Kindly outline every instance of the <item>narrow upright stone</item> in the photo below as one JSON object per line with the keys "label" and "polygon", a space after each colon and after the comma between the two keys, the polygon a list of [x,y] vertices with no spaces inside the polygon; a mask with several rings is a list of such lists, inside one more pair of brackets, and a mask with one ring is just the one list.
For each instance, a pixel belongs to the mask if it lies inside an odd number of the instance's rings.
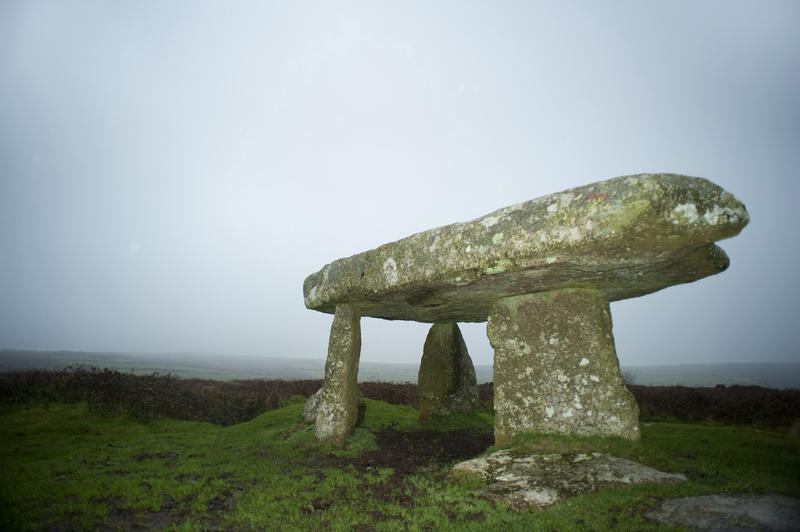
{"label": "narrow upright stone", "polygon": [[359,415],[359,391],[357,385],[357,379],[361,344],[360,315],[356,307],[348,304],[337,304],[330,335],[328,353],[325,370],[325,378],[321,394],[315,432],[318,440],[334,442],[342,447],[357,424]]}
{"label": "narrow upright stone", "polygon": [[472,412],[477,405],[478,396],[475,371],[459,328],[455,322],[437,323],[432,326],[426,338],[418,378],[420,420],[436,415],[445,415],[455,412]]}
{"label": "narrow upright stone", "polygon": [[495,440],[497,446],[507,445],[515,435],[528,432],[618,436],[630,439],[639,439],[638,404],[623,383],[615,350],[608,302],[601,291],[579,288],[570,288],[506,298],[496,303],[489,313],[487,332],[491,344],[494,348]]}

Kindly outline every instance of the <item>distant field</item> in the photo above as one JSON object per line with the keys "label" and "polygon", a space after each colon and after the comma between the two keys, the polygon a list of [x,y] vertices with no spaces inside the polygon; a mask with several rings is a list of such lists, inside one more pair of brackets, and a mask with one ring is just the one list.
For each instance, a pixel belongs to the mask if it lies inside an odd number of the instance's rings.
{"label": "distant field", "polygon": [[[262,378],[267,379],[321,379],[324,375],[324,360],[318,359],[239,356],[235,355],[154,354],[82,352],[72,351],[28,351],[0,349],[0,371],[31,368],[60,369],[69,366],[93,366],[131,372],[135,374],[169,373],[180,377],[225,380]],[[623,371],[632,383],[646,386],[663,385],[705,386],[740,384],[782,389],[789,388],[800,389],[800,363],[740,363],[736,364],[713,364],[634,366],[624,366]],[[392,364],[360,361],[359,381],[417,382],[418,364]],[[492,366],[479,365],[475,367],[478,383],[490,382],[492,378]]]}
{"label": "distant field", "polygon": [[635,366],[624,366],[623,371],[632,378],[634,384],[649,386],[663,385],[704,386],[714,386],[720,384],[728,386],[736,384],[757,386],[780,389],[800,389],[800,363],[787,363],[741,363]]}
{"label": "distant field", "polygon": [[157,373],[174,375],[185,378],[197,378],[223,380],[262,378],[271,379],[318,379],[324,376],[324,360],[297,359],[224,355],[110,353],[94,352],[62,351],[49,352],[37,351],[2,350],[0,354],[0,371],[31,368],[52,369],[60,369],[70,366],[92,366],[129,372],[139,375]]}

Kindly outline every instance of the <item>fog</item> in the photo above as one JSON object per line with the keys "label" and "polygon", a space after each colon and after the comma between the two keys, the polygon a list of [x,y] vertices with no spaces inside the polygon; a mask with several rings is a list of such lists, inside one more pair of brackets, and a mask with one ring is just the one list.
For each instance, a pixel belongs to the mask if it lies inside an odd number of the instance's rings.
{"label": "fog", "polygon": [[[800,193],[800,4],[794,1],[558,2],[92,2],[0,0],[0,348],[255,355],[323,359],[332,317],[303,307],[302,280],[330,262],[436,226],[473,219],[504,206],[606,178],[644,172],[671,172],[709,178],[745,202],[752,221],[738,237],[722,242],[732,266],[720,275],[611,305],[617,349],[622,364],[800,361],[797,204]],[[362,360],[418,363],[428,325],[363,318]],[[493,356],[482,324],[467,324],[461,327],[475,364],[490,364]]]}

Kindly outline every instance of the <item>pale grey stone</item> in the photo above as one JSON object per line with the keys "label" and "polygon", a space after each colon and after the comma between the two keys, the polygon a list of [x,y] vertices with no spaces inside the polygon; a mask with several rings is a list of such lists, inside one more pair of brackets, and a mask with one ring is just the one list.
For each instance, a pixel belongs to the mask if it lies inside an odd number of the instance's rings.
{"label": "pale grey stone", "polygon": [[492,306],[486,332],[495,351],[494,373],[495,441],[497,446],[508,445],[516,434],[528,432],[618,436],[631,439],[639,439],[638,404],[623,383],[615,350],[609,306],[602,291],[576,288],[557,290],[507,298]]}
{"label": "pale grey stone", "polygon": [[477,406],[478,400],[477,382],[474,367],[459,328],[455,322],[434,324],[429,331],[424,346],[418,377],[420,420],[439,415],[447,415],[453,412],[473,412]]}
{"label": "pale grey stone", "polygon": [[689,282],[720,272],[728,266],[728,257],[713,242],[736,235],[750,221],[745,207],[729,193],[705,179],[668,174],[646,174],[616,178],[568,190],[495,211],[479,219],[429,230],[357,255],[332,262],[304,280],[304,295],[306,307],[332,314],[339,302],[357,303],[363,316],[431,322],[485,322],[491,305],[505,297],[567,287],[585,287],[600,290],[609,301],[639,296],[676,284]]}
{"label": "pale grey stone", "polygon": [[316,438],[322,441],[330,441],[342,446],[359,421],[359,413],[360,393],[357,386],[357,378],[361,344],[360,315],[356,306],[345,304],[338,304],[336,310],[330,334],[328,354],[325,370],[325,375],[316,422]]}
{"label": "pale grey stone", "polygon": [[[316,422],[322,395],[322,388],[309,397],[306,402],[302,416],[304,421],[309,424],[312,424]],[[360,426],[363,425],[366,408],[366,403],[363,395],[359,390],[358,395],[359,399],[358,408],[358,413],[356,426]]]}
{"label": "pale grey stone", "polygon": [[322,388],[309,397],[306,402],[302,416],[304,421],[309,424],[315,423],[317,418],[321,396]]}
{"label": "pale grey stone", "polygon": [[670,483],[686,481],[685,475],[662,472],[626,459],[603,453],[579,454],[519,454],[506,449],[460,463],[453,467],[452,474],[457,475],[461,474],[474,475],[486,481],[488,485],[480,491],[487,497],[507,501],[516,511],[531,507],[546,507],[570,497],[581,495],[606,488],[645,483]]}
{"label": "pale grey stone", "polygon": [[800,529],[800,499],[793,497],[774,495],[726,494],[699,496],[667,500],[644,515],[649,519],[676,526],[684,526],[693,530],[714,531],[773,531],[792,532]]}

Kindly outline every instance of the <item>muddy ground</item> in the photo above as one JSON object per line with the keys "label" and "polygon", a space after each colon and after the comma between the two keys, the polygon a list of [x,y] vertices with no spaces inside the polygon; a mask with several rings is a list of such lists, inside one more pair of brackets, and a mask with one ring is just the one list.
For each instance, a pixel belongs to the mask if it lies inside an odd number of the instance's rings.
{"label": "muddy ground", "polygon": [[[445,478],[451,464],[479,455],[493,444],[493,431],[461,430],[446,432],[427,430],[405,432],[389,429],[375,434],[379,449],[365,452],[354,458],[342,458],[331,455],[310,454],[302,464],[316,471],[320,481],[324,480],[324,468],[346,468],[351,467],[366,478],[377,473],[378,469],[391,468],[394,472],[383,482],[370,484],[369,496],[377,503],[394,503],[410,509],[415,505],[413,495],[417,488],[409,481],[411,475],[426,470],[440,470],[440,478]],[[168,497],[162,501],[161,510],[153,512],[136,512],[122,507],[125,502],[117,497],[104,501],[109,507],[108,519],[100,529],[155,530],[181,523],[193,517],[189,500],[178,501]],[[210,501],[202,517],[205,528],[216,529],[221,526],[223,514],[235,510],[237,496],[245,491],[249,486],[240,485],[227,488]],[[335,492],[327,497],[314,499],[302,511],[307,514],[326,511],[346,494]],[[373,523],[386,520],[392,517],[381,512],[372,512]],[[72,530],[77,529],[66,523],[48,530]],[[478,513],[460,517],[472,520],[483,520],[483,515]],[[321,526],[326,527],[323,519]]]}

